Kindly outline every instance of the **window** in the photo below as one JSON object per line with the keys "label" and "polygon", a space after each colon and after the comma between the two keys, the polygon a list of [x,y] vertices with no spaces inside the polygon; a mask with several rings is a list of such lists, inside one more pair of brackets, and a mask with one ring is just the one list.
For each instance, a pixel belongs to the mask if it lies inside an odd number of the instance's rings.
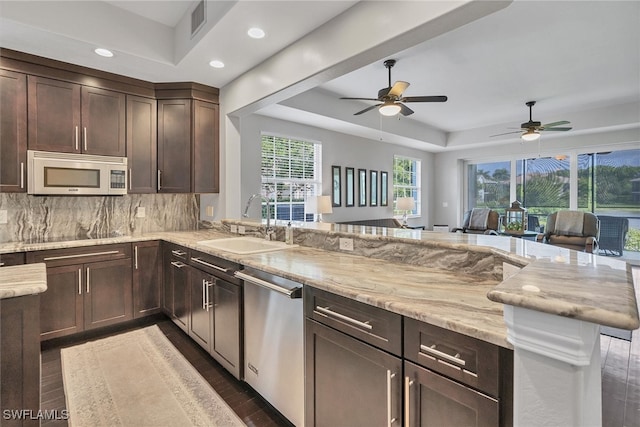
{"label": "window", "polygon": [[516,191],[517,197],[527,209],[529,214],[545,217],[549,214],[562,209],[569,209],[570,205],[570,158],[566,155],[556,155],[558,156],[518,160],[516,165],[517,173]]}
{"label": "window", "polygon": [[[398,156],[394,156],[393,189],[393,197],[394,201],[401,197],[413,197],[415,204],[415,209],[408,214],[415,216],[421,215],[421,160]],[[394,206],[394,215],[402,215],[406,212],[397,210]]]}
{"label": "window", "polygon": [[511,168],[509,160],[503,162],[499,162],[476,164],[469,164],[467,169],[468,183],[468,210],[475,207],[490,208],[506,208],[510,206],[510,190]]}
{"label": "window", "polygon": [[[261,180],[267,196],[272,201],[271,219],[281,220],[314,221],[314,215],[305,213],[305,202],[309,196],[319,195],[321,190],[321,143],[312,142],[277,136],[262,134],[262,153]],[[266,203],[263,201],[262,217],[266,219]]]}

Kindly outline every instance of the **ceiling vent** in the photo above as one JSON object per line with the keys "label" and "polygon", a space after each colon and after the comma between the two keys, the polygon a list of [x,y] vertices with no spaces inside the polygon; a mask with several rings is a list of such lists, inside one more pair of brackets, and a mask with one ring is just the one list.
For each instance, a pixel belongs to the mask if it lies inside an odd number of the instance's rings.
{"label": "ceiling vent", "polygon": [[201,0],[194,9],[191,14],[191,38],[201,29],[204,24],[206,20],[205,7],[205,0]]}

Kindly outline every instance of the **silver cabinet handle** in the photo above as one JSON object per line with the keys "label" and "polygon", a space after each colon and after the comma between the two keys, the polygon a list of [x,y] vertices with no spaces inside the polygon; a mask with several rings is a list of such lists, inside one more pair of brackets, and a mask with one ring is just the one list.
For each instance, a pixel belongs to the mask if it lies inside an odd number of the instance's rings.
{"label": "silver cabinet handle", "polygon": [[24,166],[24,162],[21,162],[20,165],[20,188],[24,189],[25,176],[24,174],[25,170]]}
{"label": "silver cabinet handle", "polygon": [[157,190],[161,190],[161,170],[158,170],[157,173]]}
{"label": "silver cabinet handle", "polygon": [[206,292],[205,290],[207,281],[204,279],[202,279],[202,309],[205,310],[207,302],[206,299]]}
{"label": "silver cabinet handle", "polygon": [[186,252],[184,251],[177,250],[173,250],[171,251],[173,255],[181,257],[186,255]]}
{"label": "silver cabinet handle", "polygon": [[301,297],[301,288],[296,287],[289,289],[261,279],[252,276],[242,272],[236,271],[234,274],[234,276],[252,284],[274,291],[284,295],[292,299],[299,298]]}
{"label": "silver cabinet handle", "polygon": [[133,169],[129,168],[129,190],[132,190],[132,170]]}
{"label": "silver cabinet handle", "polygon": [[412,384],[413,386],[414,381],[407,376],[405,376],[405,404],[404,411],[405,427],[410,427],[410,410],[411,396],[410,391]]}
{"label": "silver cabinet handle", "polygon": [[187,265],[183,263],[178,261],[174,261],[170,264],[178,268],[182,268],[186,266]]}
{"label": "silver cabinet handle", "polygon": [[83,129],[83,139],[84,151],[87,151],[87,130],[86,125]]}
{"label": "silver cabinet handle", "polygon": [[4,266],[6,264],[4,262],[0,262],[0,267]]}
{"label": "silver cabinet handle", "polygon": [[195,262],[215,269],[222,272],[227,273],[228,271],[228,269],[206,262],[199,258],[195,257],[191,258],[191,260]]}
{"label": "silver cabinet handle", "polygon": [[420,345],[420,350],[422,353],[429,354],[437,358],[444,359],[462,366],[466,366],[466,361],[460,358],[460,354],[458,353],[454,356],[452,356],[436,349],[436,344],[434,344],[429,347],[423,344]]}
{"label": "silver cabinet handle", "polygon": [[207,281],[206,284],[206,307],[207,313],[209,310],[211,306],[212,308],[212,304],[210,298],[210,288],[214,285],[215,281],[215,278],[214,281],[210,282]]}
{"label": "silver cabinet handle", "polygon": [[392,417],[392,383],[391,385],[392,379],[397,375],[389,370],[387,370],[386,378],[387,380],[387,415],[388,419],[387,426],[391,427],[396,420],[397,419]]}
{"label": "silver cabinet handle", "polygon": [[134,266],[137,271],[138,268],[138,245],[134,246]]}
{"label": "silver cabinet handle", "polygon": [[90,269],[91,268],[87,267],[86,272],[86,292],[87,294],[90,293]]}
{"label": "silver cabinet handle", "polygon": [[347,322],[360,327],[370,330],[372,329],[372,325],[369,324],[369,321],[363,322],[333,311],[328,307],[324,307],[316,306],[315,310],[321,313]]}
{"label": "silver cabinet handle", "polygon": [[78,270],[78,294],[81,295],[82,295],[82,270],[80,267]]}
{"label": "silver cabinet handle", "polygon": [[75,126],[75,150],[78,151],[79,149],[79,139],[78,130],[78,126]]}
{"label": "silver cabinet handle", "polygon": [[43,258],[44,261],[59,260],[65,259],[69,259],[94,256],[103,255],[117,254],[120,253],[117,249],[113,251],[106,251],[93,253],[83,254],[79,254],[59,256],[47,257]]}

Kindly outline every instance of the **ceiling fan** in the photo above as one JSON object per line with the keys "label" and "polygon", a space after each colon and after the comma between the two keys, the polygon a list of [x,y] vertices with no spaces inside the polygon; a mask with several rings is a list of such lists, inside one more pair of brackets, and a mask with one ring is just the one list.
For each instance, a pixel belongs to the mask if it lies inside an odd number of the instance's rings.
{"label": "ceiling fan", "polygon": [[516,131],[492,135],[490,137],[500,136],[509,134],[522,133],[521,138],[526,141],[534,141],[538,139],[541,131],[568,131],[572,129],[571,127],[558,127],[558,126],[570,124],[570,121],[558,121],[542,125],[541,122],[535,121],[532,120],[532,108],[536,103],[536,101],[529,101],[525,104],[529,107],[529,121],[521,124],[520,126],[520,130]]}
{"label": "ceiling fan", "polygon": [[391,69],[396,63],[395,59],[384,60],[384,65],[388,70],[388,86],[379,90],[377,98],[360,98],[342,97],[339,99],[377,101],[381,103],[366,108],[353,114],[359,115],[379,107],[380,114],[387,116],[392,116],[400,113],[405,116],[407,116],[415,112],[402,103],[409,102],[447,102],[447,96],[425,96],[403,97],[402,94],[410,84],[407,82],[397,81],[391,86]]}

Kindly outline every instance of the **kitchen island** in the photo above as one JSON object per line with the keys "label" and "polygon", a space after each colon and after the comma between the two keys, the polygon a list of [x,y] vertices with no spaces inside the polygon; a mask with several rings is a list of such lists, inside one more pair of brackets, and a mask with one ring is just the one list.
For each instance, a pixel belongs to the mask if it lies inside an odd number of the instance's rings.
{"label": "kitchen island", "polygon": [[[508,237],[429,232],[425,231],[325,224],[315,224],[295,228],[295,243],[301,246],[280,251],[243,255],[214,251],[196,242],[229,236],[230,225],[245,225],[249,234],[258,230],[259,224],[239,221],[224,221],[211,230],[154,233],[88,241],[37,243],[0,243],[0,253],[159,239],[215,255],[398,314],[510,349],[515,349],[516,363],[516,384],[524,371],[535,369],[538,378],[544,380],[557,371],[532,368],[529,364],[580,366],[598,366],[596,378],[590,378],[587,388],[593,392],[587,397],[576,391],[585,384],[574,384],[555,395],[553,390],[545,389],[544,396],[531,396],[527,390],[515,390],[516,424],[526,424],[529,416],[548,416],[557,422],[565,416],[562,412],[540,410],[555,401],[564,402],[565,412],[589,410],[586,416],[596,420],[599,409],[599,361],[592,358],[597,349],[599,325],[635,330],[639,323],[630,267],[621,261]],[[579,357],[549,358],[549,349],[535,350],[521,332],[514,335],[512,329],[521,322],[520,310],[544,316],[534,320],[538,331],[543,330],[549,319],[576,322],[580,331],[590,331],[574,352],[588,353],[589,357]],[[354,252],[339,251],[339,238],[353,238]],[[522,351],[535,353],[544,359],[534,361],[517,357]],[[542,341],[558,336],[556,331],[543,336]],[[280,241],[285,227],[276,227]],[[567,403],[567,396],[576,395],[574,401]],[[518,407],[531,408],[518,414]],[[569,420],[570,424],[580,424],[580,420]],[[535,405],[530,405],[531,399],[538,399]]]}

